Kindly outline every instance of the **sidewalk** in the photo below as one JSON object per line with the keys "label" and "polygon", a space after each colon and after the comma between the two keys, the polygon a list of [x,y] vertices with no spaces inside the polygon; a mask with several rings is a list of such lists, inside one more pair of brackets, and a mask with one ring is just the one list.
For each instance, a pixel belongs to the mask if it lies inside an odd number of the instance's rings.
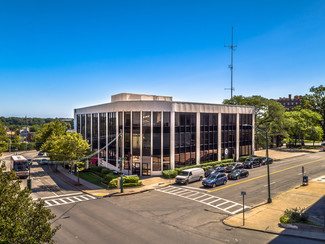
{"label": "sidewalk", "polygon": [[[80,190],[88,194],[98,197],[121,196],[125,195],[129,195],[143,192],[162,187],[169,185],[174,183],[174,179],[165,179],[161,177],[149,177],[151,178],[140,179],[144,186],[132,187],[125,187],[122,194],[120,189],[105,189],[84,180],[80,178],[80,186],[75,186]],[[60,166],[59,165],[58,170],[65,178],[68,178],[71,183],[76,184],[77,182],[77,176],[68,173],[67,170]]]}
{"label": "sidewalk", "polygon": [[[312,153],[316,153],[319,152],[319,149],[295,149],[281,148],[278,148],[274,149],[269,149],[268,151],[269,157],[276,161],[279,160],[295,157],[302,156]],[[255,155],[261,157],[266,157],[266,149],[262,150],[255,151]]]}
{"label": "sidewalk", "polygon": [[[301,224],[290,224],[282,226],[279,220],[284,213],[284,210],[298,207],[307,209],[307,212],[315,205],[321,201],[324,202],[323,198],[325,191],[325,176],[323,176],[323,181],[311,181],[308,186],[299,186],[281,194],[274,198],[273,199],[272,203],[260,205],[248,211],[245,211],[245,226],[243,226],[243,217],[242,213],[226,218],[223,222],[227,225],[233,227],[254,230],[269,233],[292,236],[325,241],[325,233],[323,227]],[[310,221],[316,216],[311,216]],[[324,216],[319,216],[317,217],[324,218]],[[324,224],[324,221],[319,222]]]}

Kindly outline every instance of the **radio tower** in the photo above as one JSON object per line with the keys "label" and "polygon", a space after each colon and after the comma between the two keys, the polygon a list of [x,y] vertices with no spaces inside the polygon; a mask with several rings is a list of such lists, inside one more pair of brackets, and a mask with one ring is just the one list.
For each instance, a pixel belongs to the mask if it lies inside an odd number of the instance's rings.
{"label": "radio tower", "polygon": [[[236,50],[237,46],[238,45],[233,45],[233,33],[234,27],[232,27],[232,32],[231,45],[229,46],[225,45],[224,47],[229,47],[231,50],[231,63],[228,67],[230,68],[231,72],[231,89],[230,87],[231,93],[231,100],[233,96],[234,87],[233,89],[233,51]],[[226,90],[229,90],[229,88],[226,88]]]}

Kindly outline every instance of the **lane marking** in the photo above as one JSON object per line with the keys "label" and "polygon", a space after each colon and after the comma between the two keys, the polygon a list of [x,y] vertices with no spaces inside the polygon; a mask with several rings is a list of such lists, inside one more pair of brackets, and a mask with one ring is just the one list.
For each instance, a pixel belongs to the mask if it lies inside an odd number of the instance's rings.
{"label": "lane marking", "polygon": [[[255,180],[261,178],[268,176],[265,174],[251,179],[250,179],[239,182],[229,185],[216,189],[209,191],[206,193],[211,193],[217,191],[230,187],[244,183]],[[296,168],[301,166],[306,165],[317,162],[325,160],[323,159],[319,159],[317,160],[316,160],[309,162],[297,165],[287,168],[270,173],[270,175],[278,173],[291,169]]]}
{"label": "lane marking", "polygon": [[207,190],[193,187],[185,186],[181,186],[181,188],[185,188],[197,190],[202,191],[206,193],[207,191]]}
{"label": "lane marking", "polygon": [[[277,182],[273,182],[271,183],[269,184],[271,185],[276,183]],[[264,187],[268,186],[269,185],[264,185]]]}
{"label": "lane marking", "polygon": [[[242,205],[238,203],[225,199],[220,198],[209,194],[198,192],[193,190],[189,190],[182,188],[181,188],[183,192],[178,195],[171,191],[166,191],[166,189],[162,188],[154,190],[158,191],[172,195],[185,198],[190,200],[195,201],[201,204],[207,205],[211,207],[215,208],[228,213],[230,214],[234,214],[242,210]],[[244,206],[245,210],[246,209],[252,208],[248,206]],[[172,188],[176,188],[177,187],[172,187],[168,189],[171,190]],[[194,198],[191,198],[187,196],[194,196]],[[199,194],[199,196],[196,195]],[[189,195],[186,194],[191,194]]]}
{"label": "lane marking", "polygon": [[[85,194],[82,192],[78,193],[73,193],[69,194],[57,195],[56,197],[50,196],[46,197],[42,197],[39,199],[47,199],[51,198],[62,197],[76,195]],[[38,198],[33,198],[33,200],[36,200],[40,198]]]}

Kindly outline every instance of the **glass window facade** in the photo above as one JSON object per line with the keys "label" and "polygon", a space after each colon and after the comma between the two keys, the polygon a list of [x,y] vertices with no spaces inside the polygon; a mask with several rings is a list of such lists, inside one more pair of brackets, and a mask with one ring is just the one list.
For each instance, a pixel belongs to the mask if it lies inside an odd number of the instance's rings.
{"label": "glass window facade", "polygon": [[[99,135],[100,139],[100,143],[99,147],[100,149],[104,148],[107,143],[106,142],[106,113],[101,113],[99,114],[100,126],[100,133]],[[100,158],[106,161],[106,148],[100,152]]]}
{"label": "glass window facade", "polygon": [[170,116],[170,112],[163,112],[163,170],[167,170],[171,169],[170,158],[170,120],[171,122]]}
{"label": "glass window facade", "polygon": [[196,113],[180,113],[176,112],[175,115],[175,167],[177,168],[196,164]]}
{"label": "glass window facade", "polygon": [[83,137],[84,140],[85,138],[85,116],[83,113],[81,116],[81,133]]}
{"label": "glass window facade", "polygon": [[200,116],[200,163],[202,163],[212,161],[217,161],[218,159],[218,114],[206,113],[201,113]]}
{"label": "glass window facade", "polygon": [[222,136],[221,141],[221,149],[222,151],[221,158],[224,159],[234,158],[236,151],[236,114],[222,114],[222,121],[221,119],[222,125],[221,132]]}
{"label": "glass window facade", "polygon": [[[124,138],[120,137],[118,139],[118,154],[119,162],[123,163],[122,162],[122,152],[123,146],[122,148],[123,139]],[[123,132],[123,112],[119,112],[118,115],[118,133]]]}
{"label": "glass window facade", "polygon": [[[112,112],[108,113],[108,141],[110,142],[114,139],[116,138],[116,114],[115,112]],[[108,148],[108,163],[112,164],[112,165],[116,166],[116,141],[115,141],[109,145]]]}
{"label": "glass window facade", "polygon": [[86,117],[86,138],[89,142],[90,144],[91,142],[91,114],[87,114]]}
{"label": "glass window facade", "polygon": [[76,127],[77,133],[79,133],[81,132],[81,123],[80,118],[81,120],[81,115],[77,115],[77,122],[76,120],[77,124],[77,129]]}
{"label": "glass window facade", "polygon": [[240,143],[239,141],[240,146],[239,150],[240,156],[244,156],[251,155],[252,153],[252,114],[240,114],[239,120],[240,128]]}
{"label": "glass window facade", "polygon": [[151,175],[151,112],[142,112],[142,175]]}
{"label": "glass window facade", "polygon": [[98,138],[99,140],[98,133],[98,114],[96,113],[94,114],[92,114],[92,149],[93,151],[97,151],[98,149]]}
{"label": "glass window facade", "polygon": [[131,143],[130,139],[131,133],[131,113],[129,112],[124,112],[124,169],[128,170],[132,169],[130,167],[131,147]]}
{"label": "glass window facade", "polygon": [[161,134],[162,130],[161,129],[161,123],[162,121],[161,112],[153,112],[153,171],[161,171]]}
{"label": "glass window facade", "polygon": [[140,175],[140,130],[140,112],[132,112],[132,173]]}

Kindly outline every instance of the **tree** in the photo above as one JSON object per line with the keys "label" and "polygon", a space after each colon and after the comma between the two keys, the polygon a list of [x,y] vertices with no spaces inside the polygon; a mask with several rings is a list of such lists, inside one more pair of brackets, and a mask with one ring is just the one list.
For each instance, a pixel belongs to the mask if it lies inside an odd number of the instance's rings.
{"label": "tree", "polygon": [[323,137],[324,133],[322,127],[320,126],[310,126],[312,127],[308,128],[308,134],[306,139],[312,140],[313,142],[313,147],[315,142],[316,141],[321,141]]}
{"label": "tree", "polygon": [[73,132],[69,133],[66,133],[62,135],[54,136],[51,137],[42,145],[41,150],[47,152],[51,160],[56,161],[70,161],[77,160],[85,156],[89,150],[90,146],[87,141],[83,139],[81,134]]}
{"label": "tree", "polygon": [[322,117],[319,113],[312,111],[308,109],[302,109],[299,111],[294,111],[286,112],[285,115],[288,132],[289,136],[294,142],[295,146],[297,145],[297,141],[301,141],[301,145],[302,144],[304,139],[313,138],[312,141],[313,140],[319,136],[319,134],[323,135],[323,132],[320,126],[321,125]]}
{"label": "tree", "polygon": [[34,202],[30,195],[30,191],[27,187],[22,190],[20,186],[21,180],[17,179],[14,171],[4,173],[4,167],[0,167],[0,239],[0,243],[54,243],[53,238],[56,232],[61,226],[57,226],[52,229],[49,221],[55,218],[55,216],[50,209],[44,207],[45,204],[43,200],[39,199]]}
{"label": "tree", "polygon": [[[311,87],[310,90],[311,94],[306,94],[303,99],[303,107],[307,109],[309,109],[320,114],[322,116],[322,120],[321,123],[323,131],[325,131],[325,87],[322,85],[318,86],[320,87]],[[325,138],[323,138],[324,139],[325,141]]]}
{"label": "tree", "polygon": [[9,139],[6,135],[6,131],[5,126],[0,123],[0,156],[2,153],[3,152],[8,150],[8,145]]}
{"label": "tree", "polygon": [[36,147],[37,151],[38,149],[39,151],[42,146],[49,138],[57,136],[64,135],[67,129],[66,123],[56,120],[56,121],[45,124],[41,130],[39,131],[35,137]]}

